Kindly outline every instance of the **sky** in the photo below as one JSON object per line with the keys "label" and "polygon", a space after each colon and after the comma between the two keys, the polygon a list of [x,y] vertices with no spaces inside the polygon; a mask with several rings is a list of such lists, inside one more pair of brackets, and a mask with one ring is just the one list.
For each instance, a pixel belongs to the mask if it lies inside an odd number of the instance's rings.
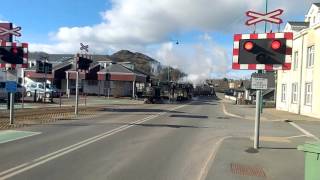
{"label": "sky", "polygon": [[[133,0],[18,0],[1,2],[0,21],[8,21],[22,27],[22,37],[16,39],[21,42],[29,42],[29,51],[43,51],[49,53],[75,53],[79,51],[79,43],[82,42],[89,45],[90,52],[96,54],[110,54],[122,49],[144,53],[164,64],[179,68],[189,74],[188,79],[192,81],[198,81],[208,78],[242,78],[249,77],[250,71],[237,71],[231,70],[232,52],[232,39],[234,33],[251,33],[254,28],[243,25],[247,19],[245,12],[249,10],[265,12],[265,0]],[[281,8],[285,11],[282,17],[284,21],[303,21],[305,15],[313,2],[320,2],[320,0],[269,0],[269,11]],[[262,32],[264,23],[257,26],[257,30]],[[277,28],[269,25],[268,30]],[[179,41],[178,46],[175,41]],[[282,28],[286,25],[282,24]]]}

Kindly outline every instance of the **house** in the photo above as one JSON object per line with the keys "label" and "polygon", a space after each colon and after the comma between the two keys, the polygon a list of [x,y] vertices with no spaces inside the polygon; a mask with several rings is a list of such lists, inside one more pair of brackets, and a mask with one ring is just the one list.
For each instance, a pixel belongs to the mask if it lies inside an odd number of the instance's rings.
{"label": "house", "polygon": [[102,87],[104,87],[104,92],[108,94],[109,95],[117,97],[120,96],[130,96],[135,97],[136,95],[136,84],[139,83],[146,83],[147,76],[141,73],[136,72],[124,66],[124,65],[113,62],[106,67],[106,68],[101,70],[97,72],[98,78]]}
{"label": "house", "polygon": [[310,8],[303,22],[295,22],[289,21],[286,25],[284,30],[287,32],[294,32],[293,45],[292,67],[290,71],[278,71],[277,82],[277,98],[276,109],[287,111],[294,113],[310,116],[320,118],[320,60],[320,3],[314,3]]}

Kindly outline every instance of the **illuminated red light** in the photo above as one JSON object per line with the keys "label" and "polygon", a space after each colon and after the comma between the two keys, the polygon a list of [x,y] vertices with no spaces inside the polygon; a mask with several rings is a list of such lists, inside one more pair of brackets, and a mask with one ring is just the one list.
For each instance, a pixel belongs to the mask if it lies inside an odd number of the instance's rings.
{"label": "illuminated red light", "polygon": [[12,51],[14,54],[17,54],[18,52],[17,48],[13,48]]}
{"label": "illuminated red light", "polygon": [[271,45],[271,47],[273,50],[277,50],[280,49],[281,45],[281,42],[277,40],[274,40]]}
{"label": "illuminated red light", "polygon": [[254,43],[250,41],[246,42],[244,44],[244,49],[248,51],[251,51],[254,47]]}

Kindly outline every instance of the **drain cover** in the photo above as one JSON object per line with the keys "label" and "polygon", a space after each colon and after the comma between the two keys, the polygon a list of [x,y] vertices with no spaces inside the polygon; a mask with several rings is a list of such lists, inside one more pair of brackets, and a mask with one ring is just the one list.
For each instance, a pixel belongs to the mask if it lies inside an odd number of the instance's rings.
{"label": "drain cover", "polygon": [[231,171],[234,175],[235,174],[243,176],[247,176],[262,177],[266,177],[266,175],[263,169],[263,168],[255,166],[241,165],[243,164],[232,163],[231,166]]}

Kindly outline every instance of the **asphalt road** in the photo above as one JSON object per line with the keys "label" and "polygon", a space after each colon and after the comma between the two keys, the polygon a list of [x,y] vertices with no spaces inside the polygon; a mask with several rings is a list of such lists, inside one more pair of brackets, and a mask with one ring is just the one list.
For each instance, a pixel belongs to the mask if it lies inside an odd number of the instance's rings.
{"label": "asphalt road", "polygon": [[[91,119],[81,119],[69,121],[60,121],[56,123],[29,127],[17,130],[39,132],[39,134],[22,139],[0,144],[0,179],[43,180],[49,179],[70,180],[92,179],[103,180],[182,180],[196,180],[209,179],[207,176],[220,143],[227,137],[248,137],[252,135],[254,125],[252,121],[238,119],[225,115],[222,109],[222,102],[208,98],[202,98],[186,104],[154,105],[140,105],[120,106],[103,110]],[[268,136],[296,136],[301,134],[298,130],[283,122],[267,122],[261,126],[264,128],[262,135]]]}

